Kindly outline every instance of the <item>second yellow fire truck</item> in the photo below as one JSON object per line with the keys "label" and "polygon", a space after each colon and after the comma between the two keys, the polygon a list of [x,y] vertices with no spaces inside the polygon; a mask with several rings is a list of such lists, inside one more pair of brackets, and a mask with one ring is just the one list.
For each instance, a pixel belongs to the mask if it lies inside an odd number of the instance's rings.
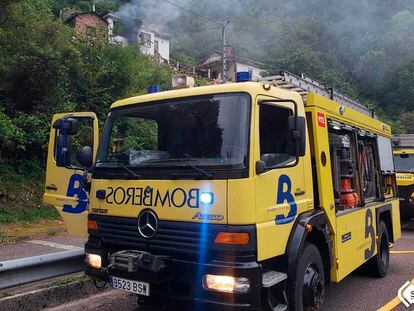
{"label": "second yellow fire truck", "polygon": [[[373,117],[370,111],[349,98],[306,77],[284,72],[277,76],[265,78],[259,82],[233,83],[202,87],[190,87],[186,76],[176,76],[175,84],[183,88],[120,100],[112,104],[98,144],[98,121],[93,113],[63,113],[55,116],[51,127],[44,201],[57,207],[70,233],[89,237],[85,247],[87,263],[86,274],[115,288],[137,294],[140,303],[163,304],[179,301],[212,307],[251,310],[315,310],[322,306],[327,284],[338,282],[364,264],[374,277],[386,276],[390,260],[390,244],[401,238],[400,217],[392,152],[390,127]],[[79,135],[85,136],[87,132],[90,142],[75,155],[74,142]]]}
{"label": "second yellow fire truck", "polygon": [[402,219],[406,220],[414,217],[414,134],[403,134],[394,136],[393,140],[394,144],[394,159],[397,183],[400,200],[400,211]]}

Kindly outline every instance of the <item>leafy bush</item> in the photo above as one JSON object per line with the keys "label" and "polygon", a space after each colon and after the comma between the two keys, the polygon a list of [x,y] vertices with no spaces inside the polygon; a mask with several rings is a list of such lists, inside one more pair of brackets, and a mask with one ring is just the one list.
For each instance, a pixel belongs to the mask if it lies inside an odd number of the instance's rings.
{"label": "leafy bush", "polygon": [[[165,90],[170,87],[171,68],[157,63],[149,57],[142,54],[138,46],[123,47],[110,44],[105,40],[97,38],[84,38],[75,34],[73,29],[54,15],[68,3],[76,8],[88,10],[90,1],[56,0],[28,0],[14,1],[8,0],[2,2],[0,13],[0,223],[45,218],[57,218],[55,209],[43,206],[42,197],[44,189],[44,169],[50,125],[52,115],[59,112],[90,111],[96,112],[102,124],[111,103],[122,98],[145,93],[149,84],[160,84]],[[113,0],[112,5],[118,5],[123,1]]]}
{"label": "leafy bush", "polygon": [[[46,152],[51,117],[54,113],[76,111],[94,111],[103,121],[111,103],[118,99],[144,93],[149,84],[160,84],[165,90],[170,87],[170,78],[172,70],[169,66],[159,65],[149,57],[143,55],[137,45],[126,48],[111,44],[98,38],[85,38],[76,35],[71,27],[55,17],[51,12],[55,8],[52,1],[45,0],[41,1],[27,0],[8,4],[0,19],[0,157],[17,160],[30,158],[44,160]],[[81,7],[86,4],[78,3]]]}

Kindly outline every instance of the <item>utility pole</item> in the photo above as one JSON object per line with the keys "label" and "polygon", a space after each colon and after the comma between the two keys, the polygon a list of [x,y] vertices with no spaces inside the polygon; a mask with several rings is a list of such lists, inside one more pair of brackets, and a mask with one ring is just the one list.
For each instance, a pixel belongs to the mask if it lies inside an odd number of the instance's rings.
{"label": "utility pole", "polygon": [[226,42],[226,32],[225,34],[226,27],[230,22],[231,21],[227,21],[223,24],[221,24],[222,32],[222,83],[226,83],[227,81],[227,69],[226,71],[227,63]]}
{"label": "utility pole", "polygon": [[171,0],[161,0],[164,2],[168,4],[184,11],[200,18],[204,19],[221,27],[222,33],[222,74],[222,83],[226,83],[227,79],[226,60],[226,37],[225,33],[226,27],[230,22],[230,20],[225,21],[227,22],[221,23],[209,17],[193,11],[191,10],[171,2]]}

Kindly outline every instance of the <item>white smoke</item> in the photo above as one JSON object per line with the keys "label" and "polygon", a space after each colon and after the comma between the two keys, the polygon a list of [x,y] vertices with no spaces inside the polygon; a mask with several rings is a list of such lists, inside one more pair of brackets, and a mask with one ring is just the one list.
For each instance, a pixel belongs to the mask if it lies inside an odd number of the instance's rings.
{"label": "white smoke", "polygon": [[[121,6],[116,15],[120,17],[124,21],[132,19],[139,19],[142,21],[144,26],[153,28],[160,31],[165,30],[166,24],[169,21],[178,17],[180,13],[180,9],[161,0],[133,0]],[[170,2],[185,6],[186,0],[181,0],[179,1],[175,0]]]}

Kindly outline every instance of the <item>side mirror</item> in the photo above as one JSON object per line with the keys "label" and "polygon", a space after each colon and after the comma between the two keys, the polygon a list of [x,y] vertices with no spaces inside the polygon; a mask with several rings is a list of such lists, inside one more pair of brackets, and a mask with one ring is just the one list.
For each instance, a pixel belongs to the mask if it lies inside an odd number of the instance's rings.
{"label": "side mirror", "polygon": [[69,135],[65,135],[61,133],[59,133],[59,134],[56,141],[56,165],[59,167],[66,167],[70,165],[71,159],[70,148],[71,136]]}
{"label": "side mirror", "polygon": [[76,156],[76,160],[80,165],[82,167],[86,169],[90,168],[92,166],[93,162],[93,153],[91,147],[87,146],[83,146],[77,153]]}
{"label": "side mirror", "polygon": [[288,119],[288,126],[290,135],[290,155],[299,157],[304,156],[306,152],[306,121],[304,117],[300,116],[290,116]]}
{"label": "side mirror", "polygon": [[266,171],[266,166],[265,162],[260,160],[256,162],[256,174],[260,175],[261,174]]}
{"label": "side mirror", "polygon": [[74,118],[67,117],[65,118],[57,119],[53,125],[53,128],[58,129],[60,133],[68,135],[76,135],[78,131],[79,126],[78,124],[78,120]]}
{"label": "side mirror", "polygon": [[53,124],[53,128],[58,130],[59,133],[57,138],[56,145],[56,165],[59,167],[66,167],[70,165],[71,159],[71,152],[70,147],[71,137],[77,133],[78,129],[78,120],[68,117],[70,118],[63,118],[59,119]]}

